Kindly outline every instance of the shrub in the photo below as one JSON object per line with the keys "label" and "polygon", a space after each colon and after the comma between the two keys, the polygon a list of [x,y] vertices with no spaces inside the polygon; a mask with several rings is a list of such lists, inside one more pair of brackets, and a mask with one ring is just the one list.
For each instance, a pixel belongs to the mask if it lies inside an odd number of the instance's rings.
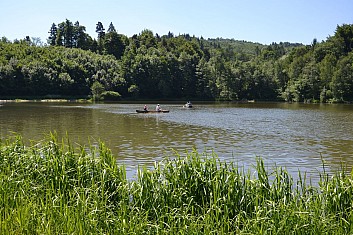
{"label": "shrub", "polygon": [[101,94],[101,99],[105,101],[114,101],[121,100],[121,96],[120,93],[112,91],[106,91]]}

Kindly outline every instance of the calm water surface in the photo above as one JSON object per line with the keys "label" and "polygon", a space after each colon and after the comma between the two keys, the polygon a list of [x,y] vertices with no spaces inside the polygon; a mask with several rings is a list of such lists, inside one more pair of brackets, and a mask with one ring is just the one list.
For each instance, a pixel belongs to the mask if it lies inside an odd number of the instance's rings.
{"label": "calm water surface", "polygon": [[[250,166],[256,162],[256,156],[261,156],[269,167],[276,165],[286,167],[291,173],[296,174],[298,169],[314,175],[322,170],[322,164],[321,157],[325,160],[328,170],[337,170],[344,161],[350,168],[353,164],[353,105],[262,103],[236,104],[236,103],[195,104],[193,109],[184,109],[181,104],[161,104],[163,109],[169,109],[171,113],[157,114],[137,114],[134,110],[143,108],[143,104],[122,104],[118,103],[104,104],[58,103],[41,103],[1,103],[0,108],[0,136],[3,140],[14,132],[22,135],[25,139],[36,140],[41,140],[51,131],[55,131],[61,136],[68,134],[72,142],[82,145],[90,143],[95,145],[101,140],[109,147],[117,158],[118,162],[126,165],[129,177],[134,176],[138,165],[152,166],[155,161],[159,161],[165,156],[173,156],[173,150],[177,151],[182,155],[194,148],[200,152],[214,150],[222,160],[235,162],[242,166]],[[151,103],[150,108],[155,108]]]}

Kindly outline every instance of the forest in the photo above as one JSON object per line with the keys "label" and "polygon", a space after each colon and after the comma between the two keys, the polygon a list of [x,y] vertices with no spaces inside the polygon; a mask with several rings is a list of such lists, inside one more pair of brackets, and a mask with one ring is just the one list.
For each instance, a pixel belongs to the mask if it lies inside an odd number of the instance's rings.
{"label": "forest", "polygon": [[353,25],[349,24],[338,25],[334,34],[320,43],[314,38],[311,45],[286,42],[273,43],[269,45],[232,39],[195,37],[188,34],[175,35],[170,32],[166,35],[158,35],[147,29],[130,37],[119,33],[111,22],[106,31],[102,23],[98,22],[96,26],[97,40],[86,33],[86,27],[67,19],[61,23],[49,25],[47,42],[43,44],[39,38],[27,36],[23,39],[11,41],[3,36],[0,41],[0,99],[31,98],[92,98],[98,100],[138,100],[147,99],[176,100],[183,99],[219,101],[234,101],[245,100],[301,102],[353,102]]}

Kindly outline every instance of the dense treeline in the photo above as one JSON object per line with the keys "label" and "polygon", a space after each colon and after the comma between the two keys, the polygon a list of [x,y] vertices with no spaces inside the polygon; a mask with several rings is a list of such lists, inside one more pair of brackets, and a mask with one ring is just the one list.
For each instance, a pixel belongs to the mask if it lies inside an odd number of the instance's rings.
{"label": "dense treeline", "polygon": [[136,35],[129,37],[118,33],[111,22],[106,33],[101,21],[96,24],[97,40],[88,35],[85,28],[77,22],[73,24],[69,19],[57,25],[53,23],[49,30],[48,45],[40,47],[36,38],[10,41],[3,37],[0,43],[0,96],[5,97],[38,96],[80,96],[85,97],[93,95],[97,98],[108,92],[113,97],[140,99],[162,99],[235,100],[247,99],[264,100],[277,100],[313,102],[338,102],[353,101],[353,25],[345,24],[337,27],[334,35],[321,42],[314,39],[311,45],[306,45],[284,42],[267,45],[231,39],[205,39],[186,34],[176,36],[172,33],[161,36],[147,29]]}

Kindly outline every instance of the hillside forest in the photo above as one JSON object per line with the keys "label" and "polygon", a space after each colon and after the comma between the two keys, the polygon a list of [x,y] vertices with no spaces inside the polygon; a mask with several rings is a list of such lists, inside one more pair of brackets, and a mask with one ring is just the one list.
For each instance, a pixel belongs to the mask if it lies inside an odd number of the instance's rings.
{"label": "hillside forest", "polygon": [[146,99],[177,100],[182,99],[205,100],[245,100],[303,102],[353,102],[353,25],[348,24],[338,25],[334,34],[320,43],[314,38],[310,46],[298,43],[282,42],[265,45],[259,43],[219,38],[214,39],[192,36],[188,34],[176,35],[170,32],[166,35],[158,35],[147,29],[130,37],[120,34],[111,22],[106,31],[101,21],[96,24],[96,39],[86,33],[86,27],[67,19],[61,23],[49,25],[47,42],[42,44],[41,39],[27,36],[23,39],[11,41],[3,36],[0,41],[0,98],[61,98],[65,97],[76,98],[93,98],[97,100],[139,100]]}

